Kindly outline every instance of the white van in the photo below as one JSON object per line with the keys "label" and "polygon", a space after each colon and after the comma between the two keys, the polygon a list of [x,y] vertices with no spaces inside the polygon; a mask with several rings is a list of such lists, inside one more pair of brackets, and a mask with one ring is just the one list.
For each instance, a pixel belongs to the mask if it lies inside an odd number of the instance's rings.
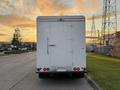
{"label": "white van", "polygon": [[50,76],[66,74],[72,76],[79,77],[83,77],[85,72],[86,66],[86,53],[85,34],[85,17],[83,16],[38,16],[37,19],[37,68],[36,66],[37,70],[36,72],[39,74],[39,78],[43,78],[49,75]]}

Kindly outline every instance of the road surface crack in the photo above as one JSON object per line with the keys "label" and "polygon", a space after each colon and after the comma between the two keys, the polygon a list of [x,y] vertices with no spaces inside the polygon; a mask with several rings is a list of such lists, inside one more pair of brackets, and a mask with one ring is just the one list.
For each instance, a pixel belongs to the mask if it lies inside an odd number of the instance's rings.
{"label": "road surface crack", "polygon": [[32,71],[29,72],[21,79],[9,88],[9,90],[13,90],[11,89],[13,88],[26,78],[31,72]]}

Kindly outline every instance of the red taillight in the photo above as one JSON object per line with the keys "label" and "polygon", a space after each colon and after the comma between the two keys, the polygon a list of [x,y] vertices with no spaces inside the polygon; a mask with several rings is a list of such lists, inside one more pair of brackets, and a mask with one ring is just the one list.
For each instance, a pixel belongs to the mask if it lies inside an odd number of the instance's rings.
{"label": "red taillight", "polygon": [[73,70],[76,71],[80,71],[80,68],[78,67],[74,67]]}
{"label": "red taillight", "polygon": [[80,69],[81,68],[77,67],[77,71],[80,71]]}
{"label": "red taillight", "polygon": [[49,71],[49,68],[43,68],[43,71]]}

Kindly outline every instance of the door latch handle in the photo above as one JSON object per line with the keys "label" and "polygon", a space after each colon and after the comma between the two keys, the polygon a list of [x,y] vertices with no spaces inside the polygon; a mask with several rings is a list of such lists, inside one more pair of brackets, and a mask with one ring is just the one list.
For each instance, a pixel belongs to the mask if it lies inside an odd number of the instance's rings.
{"label": "door latch handle", "polygon": [[57,46],[55,45],[48,45],[51,46]]}
{"label": "door latch handle", "polygon": [[48,42],[49,44],[49,38],[47,38],[47,54],[49,54],[49,47]]}

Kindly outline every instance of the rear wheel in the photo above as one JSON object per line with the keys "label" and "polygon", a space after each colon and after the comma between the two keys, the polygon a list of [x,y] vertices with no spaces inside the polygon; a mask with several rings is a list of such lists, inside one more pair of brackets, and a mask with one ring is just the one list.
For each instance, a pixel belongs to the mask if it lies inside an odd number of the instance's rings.
{"label": "rear wheel", "polygon": [[49,75],[47,74],[39,73],[38,76],[41,80],[42,79],[49,78]]}
{"label": "rear wheel", "polygon": [[74,73],[73,76],[73,78],[84,78],[84,73]]}

